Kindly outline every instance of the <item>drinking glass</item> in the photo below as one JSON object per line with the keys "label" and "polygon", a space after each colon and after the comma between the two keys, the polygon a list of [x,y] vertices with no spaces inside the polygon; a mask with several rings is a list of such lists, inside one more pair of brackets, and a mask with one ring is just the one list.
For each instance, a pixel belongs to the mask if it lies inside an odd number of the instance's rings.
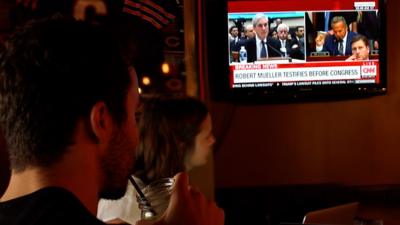
{"label": "drinking glass", "polygon": [[155,219],[162,215],[168,206],[172,190],[174,183],[174,178],[162,178],[164,179],[157,180],[144,187],[142,191],[145,197],[143,198],[137,194],[137,200],[139,204],[139,208],[141,209],[141,219]]}

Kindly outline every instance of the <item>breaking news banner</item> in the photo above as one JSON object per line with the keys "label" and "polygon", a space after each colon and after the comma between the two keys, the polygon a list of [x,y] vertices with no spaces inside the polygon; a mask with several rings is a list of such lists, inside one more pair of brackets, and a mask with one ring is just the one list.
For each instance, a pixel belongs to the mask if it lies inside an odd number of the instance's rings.
{"label": "breaking news banner", "polygon": [[309,81],[323,81],[346,80],[361,80],[366,79],[378,82],[378,62],[374,61],[373,62],[367,61],[369,62],[358,62],[346,63],[340,62],[318,63],[296,64],[259,64],[235,65],[231,67],[233,84],[250,83],[263,83],[286,82]]}

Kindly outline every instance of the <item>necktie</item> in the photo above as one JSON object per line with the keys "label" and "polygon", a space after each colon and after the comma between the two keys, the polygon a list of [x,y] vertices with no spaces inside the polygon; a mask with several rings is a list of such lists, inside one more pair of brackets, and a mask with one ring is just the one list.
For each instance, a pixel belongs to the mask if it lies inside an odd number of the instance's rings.
{"label": "necktie", "polygon": [[283,57],[287,57],[287,55],[286,42],[285,41],[287,40],[281,40],[281,47],[280,51],[284,53],[282,56]]}
{"label": "necktie", "polygon": [[262,58],[266,58],[267,56],[267,54],[265,46],[265,42],[263,41],[261,41],[262,46],[261,49],[260,57]]}
{"label": "necktie", "polygon": [[339,41],[338,52],[339,50],[339,55],[344,55],[343,45],[343,41],[341,41],[343,40]]}

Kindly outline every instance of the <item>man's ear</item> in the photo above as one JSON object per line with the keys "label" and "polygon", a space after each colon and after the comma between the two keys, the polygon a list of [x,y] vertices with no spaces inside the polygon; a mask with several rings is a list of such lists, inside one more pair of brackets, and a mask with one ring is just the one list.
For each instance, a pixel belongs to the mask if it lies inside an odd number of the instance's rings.
{"label": "man's ear", "polygon": [[96,136],[99,143],[100,144],[107,144],[111,138],[114,128],[114,123],[111,115],[106,104],[104,102],[100,101],[95,104],[92,108],[92,109],[90,113],[90,125],[94,135]]}

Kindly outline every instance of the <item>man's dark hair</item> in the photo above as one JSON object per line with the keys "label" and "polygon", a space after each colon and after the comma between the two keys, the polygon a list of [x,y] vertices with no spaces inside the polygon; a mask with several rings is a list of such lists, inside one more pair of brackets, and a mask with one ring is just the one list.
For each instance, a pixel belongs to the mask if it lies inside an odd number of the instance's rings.
{"label": "man's dark hair", "polygon": [[360,40],[362,40],[364,42],[365,46],[369,47],[368,39],[363,35],[359,34],[356,35],[352,38],[351,43],[352,44]]}
{"label": "man's dark hair", "polygon": [[347,28],[347,23],[345,18],[342,16],[336,16],[332,18],[331,22],[331,26],[333,29],[334,24],[341,22],[343,22],[343,23]]}
{"label": "man's dark hair", "polygon": [[[89,121],[89,114],[95,103],[99,101],[104,101],[114,120],[119,126],[126,118],[125,100],[128,90],[131,85],[128,69],[114,45],[115,42],[106,29],[83,22],[78,22],[73,19],[58,16],[31,22],[17,30],[3,46],[0,56],[0,126],[3,130],[9,152],[11,168],[17,171],[24,170],[28,165],[39,166],[48,166],[61,158],[69,145],[73,144],[73,135],[78,119]],[[96,141],[94,134],[90,131],[89,135]]]}
{"label": "man's dark hair", "polygon": [[230,35],[231,34],[233,29],[235,28],[239,28],[238,27],[234,25],[230,27],[229,30]]}
{"label": "man's dark hair", "polygon": [[297,26],[295,30],[297,32],[298,32],[300,28],[304,28],[304,26]]}

